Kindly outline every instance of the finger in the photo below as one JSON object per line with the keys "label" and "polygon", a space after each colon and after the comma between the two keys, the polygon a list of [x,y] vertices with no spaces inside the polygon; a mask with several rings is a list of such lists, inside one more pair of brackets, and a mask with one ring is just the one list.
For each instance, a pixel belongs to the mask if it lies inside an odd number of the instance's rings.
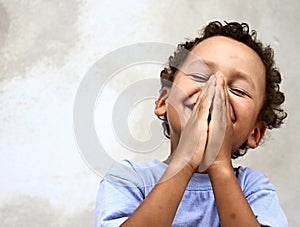
{"label": "finger", "polygon": [[210,104],[213,100],[215,84],[215,79],[213,76],[208,82],[202,89],[201,93],[200,93],[195,105],[191,116],[184,128],[181,134],[179,143],[177,147],[174,155],[172,158],[172,171],[167,174],[165,174],[163,178],[165,179],[172,175],[184,167],[188,162],[192,163],[195,168],[197,168],[201,162],[206,145],[207,141],[208,124],[207,120],[209,111]]}
{"label": "finger", "polygon": [[224,112],[223,119],[225,121],[229,123],[230,121],[231,123],[231,110],[230,106],[228,90],[228,86],[222,74],[219,74],[219,79],[222,98],[226,107],[226,112]]}
{"label": "finger", "polygon": [[215,94],[214,98],[212,111],[211,116],[211,120],[209,126],[209,130],[207,146],[200,166],[199,167],[199,171],[203,171],[209,167],[214,161],[218,155],[218,154],[223,143],[224,137],[225,139],[226,125],[226,120],[224,122],[224,115],[226,119],[226,109],[224,97],[222,94],[222,89],[221,91],[219,87],[215,87]]}
{"label": "finger", "polygon": [[[185,126],[183,131],[181,135],[180,142],[178,146],[179,151],[177,155],[175,153],[176,160],[181,160],[177,162],[177,167],[181,166],[188,161],[190,161],[193,156],[196,163],[197,167],[199,165],[202,159],[203,153],[205,149],[207,140],[208,123],[207,121],[209,110],[209,103],[211,103],[214,95],[215,79],[216,78],[212,78],[203,88],[198,98],[192,114],[190,118]],[[183,141],[189,141],[185,143]]]}
{"label": "finger", "polygon": [[212,76],[211,77],[204,87],[203,88],[198,98],[197,99],[194,109],[195,111],[195,113],[199,113],[201,116],[204,110],[205,114],[206,112],[206,119],[205,119],[206,121],[208,116],[208,112],[207,110],[211,105],[213,99],[214,93],[215,82],[215,78],[216,77]]}

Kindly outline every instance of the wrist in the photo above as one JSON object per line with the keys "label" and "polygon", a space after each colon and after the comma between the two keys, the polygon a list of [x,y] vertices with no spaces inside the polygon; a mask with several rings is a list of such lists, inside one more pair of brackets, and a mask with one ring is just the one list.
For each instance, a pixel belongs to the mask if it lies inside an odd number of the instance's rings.
{"label": "wrist", "polygon": [[229,175],[235,172],[234,171],[231,161],[230,162],[226,161],[215,161],[207,170],[207,172],[210,177],[214,175],[219,175],[224,176]]}
{"label": "wrist", "polygon": [[188,182],[195,171],[193,167],[187,163],[178,163],[170,162],[162,178],[164,180],[171,179],[169,178],[177,177],[184,181]]}

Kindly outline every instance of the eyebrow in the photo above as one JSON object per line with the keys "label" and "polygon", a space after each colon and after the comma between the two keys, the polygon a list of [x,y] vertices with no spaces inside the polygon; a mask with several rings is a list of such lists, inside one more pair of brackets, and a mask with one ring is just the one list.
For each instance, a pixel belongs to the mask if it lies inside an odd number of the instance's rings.
{"label": "eyebrow", "polygon": [[201,59],[197,57],[193,57],[193,58],[197,58],[196,59],[192,61],[188,64],[187,63],[186,67],[191,68],[194,66],[195,67],[200,66],[199,63],[200,63],[203,68],[204,69],[208,71],[208,72],[212,74],[212,71],[208,64],[206,64],[206,62]]}
{"label": "eyebrow", "polygon": [[245,80],[252,88],[256,90],[255,84],[254,83],[252,79],[251,80],[251,75],[249,75],[249,74],[245,72],[240,70],[236,70],[235,74],[234,75],[240,79]]}

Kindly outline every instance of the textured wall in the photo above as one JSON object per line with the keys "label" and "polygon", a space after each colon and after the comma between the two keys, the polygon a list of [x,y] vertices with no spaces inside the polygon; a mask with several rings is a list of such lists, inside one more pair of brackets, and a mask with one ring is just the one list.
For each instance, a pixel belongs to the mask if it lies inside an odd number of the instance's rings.
{"label": "textured wall", "polygon": [[[299,156],[298,151],[300,122],[298,101],[300,80],[298,74],[299,54],[300,15],[299,17],[300,3],[296,0],[291,0],[288,4],[278,0],[262,1],[256,0],[244,2],[234,0],[212,1],[171,1],[139,0],[135,1],[55,0],[0,0],[0,180],[0,226],[92,226],[95,198],[100,178],[87,165],[78,151],[73,130],[73,104],[78,85],[85,74],[95,62],[106,54],[125,45],[148,41],[176,44],[186,38],[193,37],[206,22],[216,19],[245,21],[258,30],[259,38],[274,46],[279,68],[283,75],[283,89],[286,93],[286,106],[289,116],[284,127],[269,134],[263,147],[250,152],[235,164],[247,165],[264,173],[269,177],[276,188],[282,205],[291,226],[300,226],[296,213],[300,208],[298,196],[299,192]],[[133,71],[128,71],[128,81],[116,81],[107,88],[105,103],[100,105],[100,109],[106,109],[125,85],[139,78],[143,78],[144,69],[138,67]],[[145,121],[140,116],[152,111],[152,104],[139,106],[133,113],[132,130],[138,130],[137,125]],[[156,66],[147,70],[146,77],[158,71]],[[95,122],[101,124],[101,110]]]}

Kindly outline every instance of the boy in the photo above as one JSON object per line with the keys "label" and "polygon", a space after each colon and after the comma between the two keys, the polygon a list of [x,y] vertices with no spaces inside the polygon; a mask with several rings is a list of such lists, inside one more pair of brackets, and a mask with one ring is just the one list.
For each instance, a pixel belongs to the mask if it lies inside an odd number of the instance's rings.
{"label": "boy", "polygon": [[286,113],[279,107],[284,101],[284,96],[279,90],[281,75],[274,65],[273,52],[270,47],[264,47],[256,38],[255,32],[249,33],[248,24],[212,22],[205,27],[201,36],[192,41],[179,45],[177,51],[169,59],[169,65],[161,73],[162,88],[155,109],[155,114],[163,120],[164,132],[170,138],[171,154],[165,162],[155,160],[150,163],[139,163],[125,160],[114,166],[101,182],[96,205],[96,226],[235,226],[287,226],[287,220],[279,205],[278,199],[274,188],[264,176],[249,168],[233,168],[231,160],[245,154],[248,148],[257,148],[267,129],[278,128],[286,117]]}

